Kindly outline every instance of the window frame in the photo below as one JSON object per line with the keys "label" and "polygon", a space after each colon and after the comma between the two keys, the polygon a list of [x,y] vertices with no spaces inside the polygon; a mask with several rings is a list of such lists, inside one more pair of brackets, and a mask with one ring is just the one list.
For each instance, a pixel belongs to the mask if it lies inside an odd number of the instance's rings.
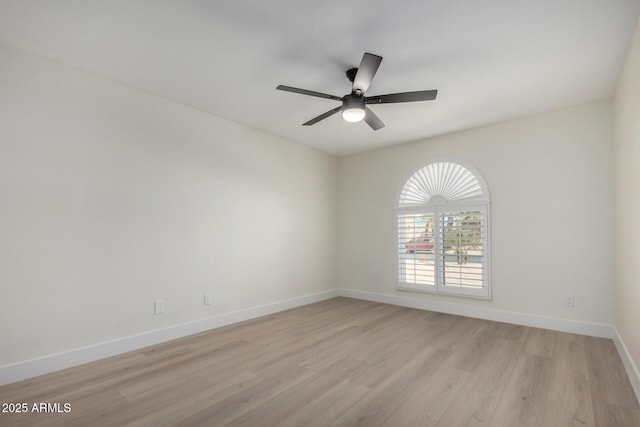
{"label": "window frame", "polygon": [[[411,291],[490,300],[492,296],[491,290],[490,255],[490,199],[487,185],[483,178],[475,168],[458,159],[444,158],[434,158],[416,169],[401,185],[394,210],[394,238],[396,273],[396,289],[402,291]],[[482,288],[446,285],[442,272],[441,261],[445,253],[441,243],[441,221],[440,217],[443,212],[465,212],[469,210],[477,210],[482,214],[481,231],[481,254],[483,258],[482,267]],[[482,194],[460,200],[450,201],[438,194],[433,194],[426,203],[414,203],[407,205],[401,205],[401,199],[403,192],[409,181],[434,163],[450,163],[463,168],[472,174],[480,187]],[[433,216],[433,252],[434,274],[433,284],[423,284],[402,280],[407,275],[403,271],[402,260],[406,258],[406,250],[403,254],[401,238],[400,221],[406,215],[423,214]]]}

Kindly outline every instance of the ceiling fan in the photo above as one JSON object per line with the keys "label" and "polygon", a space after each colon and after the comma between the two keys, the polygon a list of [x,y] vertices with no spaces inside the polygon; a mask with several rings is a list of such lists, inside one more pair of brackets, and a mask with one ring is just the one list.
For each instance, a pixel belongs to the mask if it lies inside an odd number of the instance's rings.
{"label": "ceiling fan", "polygon": [[300,94],[341,101],[341,105],[318,116],[304,123],[303,126],[310,126],[341,111],[344,119],[350,122],[357,122],[363,120],[374,130],[378,130],[386,125],[366,105],[374,104],[410,102],[434,100],[437,95],[437,90],[428,90],[369,96],[365,95],[378,69],[383,58],[380,56],[365,52],[358,68],[352,68],[346,71],[347,78],[352,82],[352,92],[342,97],[283,85],[279,85],[276,89]]}

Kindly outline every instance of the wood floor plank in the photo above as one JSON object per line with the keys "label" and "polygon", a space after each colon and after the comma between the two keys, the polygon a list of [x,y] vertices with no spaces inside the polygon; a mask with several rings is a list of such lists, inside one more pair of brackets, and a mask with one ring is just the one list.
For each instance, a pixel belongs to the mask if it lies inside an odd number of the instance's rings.
{"label": "wood floor plank", "polygon": [[434,426],[465,384],[471,374],[466,371],[450,367],[445,367],[436,371],[428,381],[417,383],[411,390],[405,401],[381,424],[386,427],[409,426]]}
{"label": "wood floor plank", "polygon": [[350,379],[358,383],[367,384],[372,391],[355,405],[335,420],[329,424],[333,427],[358,426],[374,427],[382,425],[407,399],[412,392],[414,388],[429,380],[451,356],[451,352],[432,347],[426,347],[421,352],[411,355],[409,359],[387,359],[380,365],[372,365],[369,372],[365,372],[365,376],[360,378],[354,377]]}
{"label": "wood floor plank", "polygon": [[524,343],[530,330],[533,329],[524,326],[500,322],[494,322],[493,326],[493,330],[496,337],[517,342]]}
{"label": "wood floor plank", "polygon": [[588,362],[588,368],[589,380],[592,386],[592,398],[596,400],[603,400],[610,403],[627,407],[636,410],[640,409],[640,407],[631,387],[629,379],[626,374],[623,364],[612,341],[607,339],[591,337],[586,337],[586,354]]}
{"label": "wood floor plank", "polygon": [[640,410],[633,409],[623,405],[619,405],[600,399],[594,401],[595,426],[624,426],[635,427],[640,426]]}
{"label": "wood floor plank", "polygon": [[466,341],[461,344],[451,357],[451,362],[453,366],[459,369],[474,373],[485,358],[488,353],[492,353],[495,347],[495,343],[498,339],[492,332],[490,322],[483,321],[473,335],[470,336]]}
{"label": "wood floor plank", "polygon": [[[179,401],[187,399],[194,399],[195,403],[203,394],[216,396],[216,390],[211,390],[212,384],[202,378],[191,376],[181,381],[174,382],[169,386],[165,386],[154,391],[148,392],[132,401],[127,398],[127,403],[120,406],[115,413],[106,418],[110,424],[121,426],[140,421],[151,414],[158,413],[162,413],[168,405],[172,405]],[[235,374],[234,378],[226,383],[243,384],[244,386],[260,381],[254,377],[246,376],[246,372],[239,374]],[[242,379],[246,382],[241,383]],[[211,404],[209,400],[207,404]]]}
{"label": "wood floor plank", "polygon": [[550,330],[535,328],[530,328],[529,332],[528,332],[525,344],[526,351],[530,354],[549,359],[552,357],[554,348],[555,338],[555,332]]}
{"label": "wood floor plank", "polygon": [[[314,377],[315,373],[299,366],[297,369],[290,369],[264,379],[256,384],[245,388],[224,399],[205,401],[201,407],[194,408],[190,400],[184,404],[185,416],[178,419],[172,425],[187,427],[236,424],[233,421],[273,398],[305,381]],[[175,417],[174,411],[169,411],[168,416]]]}
{"label": "wood floor plank", "polygon": [[478,361],[474,366],[473,373],[457,396],[438,421],[437,425],[441,427],[458,426],[487,426],[496,411],[499,402],[502,397],[516,363],[523,348],[517,343],[499,338],[495,338],[490,341],[492,347],[486,352],[478,354]]}
{"label": "wood floor plank", "polygon": [[211,405],[222,401],[250,387],[261,383],[262,380],[254,374],[246,371],[227,380],[206,388],[194,394],[177,396],[172,400],[159,409],[145,414],[125,424],[129,426],[170,425],[177,424],[185,419],[191,417],[193,413],[209,408]]}
{"label": "wood floor plank", "polygon": [[439,324],[445,326],[434,341],[433,344],[439,348],[453,352],[466,343],[468,339],[474,336],[478,330],[484,323],[484,321],[467,317],[456,316],[447,314],[440,314],[437,318]]}
{"label": "wood floor plank", "polygon": [[356,404],[371,392],[370,388],[359,385],[354,385],[348,380],[343,380],[313,401],[297,410],[292,412],[279,422],[279,427],[322,427],[328,425]]}
{"label": "wood floor plank", "polygon": [[533,356],[522,352],[518,357],[516,364],[510,376],[510,380],[505,388],[495,413],[492,417],[489,426],[509,427],[513,426],[532,427],[545,426],[542,424],[545,408],[545,393],[547,382],[550,377],[548,373],[550,361],[538,356]]}
{"label": "wood floor plank", "polygon": [[0,426],[221,426],[406,426],[590,426],[613,427],[640,426],[640,408],[612,340],[608,340],[344,298],[334,298],[171,341],[92,363],[0,387],[0,402],[48,402],[71,403],[71,413],[0,413]]}
{"label": "wood floor plank", "polygon": [[554,350],[550,365],[550,376],[546,390],[546,398],[543,422],[547,425],[555,424],[567,426],[593,426],[595,423],[589,386],[584,337],[573,334],[558,332],[555,335]]}
{"label": "wood floor plank", "polygon": [[344,359],[333,365],[332,369],[314,375],[277,395],[232,420],[233,426],[244,426],[251,427],[260,425],[265,427],[278,426],[291,414],[300,408],[309,406],[321,395],[329,391],[344,378],[348,378],[350,373],[361,368],[362,362],[352,359]]}

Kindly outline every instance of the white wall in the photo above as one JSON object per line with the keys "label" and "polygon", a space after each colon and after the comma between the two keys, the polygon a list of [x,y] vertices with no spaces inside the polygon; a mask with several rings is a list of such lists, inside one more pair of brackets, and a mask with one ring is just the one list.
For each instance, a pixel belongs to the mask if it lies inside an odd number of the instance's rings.
{"label": "white wall", "polygon": [[[0,45],[0,343],[0,366],[214,316],[339,287],[457,305],[471,309],[491,309],[608,325],[613,323],[612,104],[607,100],[340,159],[101,79],[91,75]],[[455,156],[472,164],[484,175],[492,194],[492,302],[395,291],[393,213],[396,195],[408,173],[435,156]],[[628,70],[624,91],[637,95],[617,98],[618,130],[630,136],[619,138],[619,161],[627,164],[617,178],[626,186],[617,206],[631,203],[633,208],[623,219],[636,227],[638,203],[633,159],[637,159],[638,86]],[[632,326],[639,323],[633,307],[638,305],[638,266],[624,266],[617,291],[617,327],[637,353],[639,343]],[[167,313],[153,316],[154,299],[165,299]],[[623,240],[624,252],[637,258],[635,239]],[[563,307],[564,296],[575,296],[575,308]],[[213,295],[212,306],[201,305],[204,292]]]}
{"label": "white wall", "polygon": [[615,252],[615,323],[617,331],[627,350],[630,358],[635,366],[635,382],[636,392],[640,395],[640,322],[640,104],[640,22],[636,27],[620,80],[615,99],[615,182],[616,186],[615,207],[616,239]]}
{"label": "white wall", "polygon": [[[337,160],[328,155],[101,79],[91,75],[0,45],[0,366],[165,327],[334,288],[336,276],[336,240]],[[153,316],[153,300],[165,299],[166,314]],[[213,296],[212,306],[202,306],[204,292]]]}
{"label": "white wall", "polygon": [[[340,255],[338,265],[339,282],[342,287],[357,290],[465,306],[468,313],[478,310],[502,310],[521,314],[611,325],[613,321],[612,159],[612,103],[603,101],[434,138],[406,145],[340,158],[339,223]],[[483,301],[428,294],[395,291],[394,224],[394,205],[397,193],[410,173],[436,156],[457,157],[475,166],[487,181],[491,196],[491,257],[493,301]],[[564,297],[575,296],[575,308],[564,307]]]}

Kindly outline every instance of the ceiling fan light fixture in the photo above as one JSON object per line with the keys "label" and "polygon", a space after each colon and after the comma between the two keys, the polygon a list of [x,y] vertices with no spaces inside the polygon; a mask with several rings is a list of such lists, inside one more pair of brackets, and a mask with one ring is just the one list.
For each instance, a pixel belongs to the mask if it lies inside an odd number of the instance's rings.
{"label": "ceiling fan light fixture", "polygon": [[364,98],[352,95],[348,95],[343,99],[343,103],[342,114],[345,121],[352,122],[358,122],[364,119],[365,115],[365,102]]}
{"label": "ceiling fan light fixture", "polygon": [[365,110],[358,108],[350,108],[352,109],[344,110],[342,112],[344,120],[348,121],[349,122],[357,122],[362,121],[365,115]]}

